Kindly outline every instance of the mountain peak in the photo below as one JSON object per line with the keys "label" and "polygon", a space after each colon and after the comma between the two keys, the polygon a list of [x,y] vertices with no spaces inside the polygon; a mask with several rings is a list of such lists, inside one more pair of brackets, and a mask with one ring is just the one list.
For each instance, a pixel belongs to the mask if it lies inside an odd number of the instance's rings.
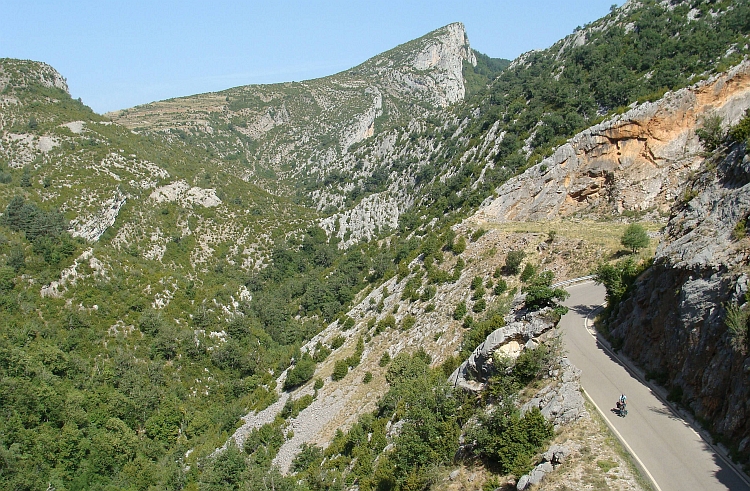
{"label": "mountain peak", "polygon": [[69,91],[66,80],[62,75],[49,65],[45,63],[28,60],[22,60],[7,58],[0,58],[0,91],[3,91],[9,85],[16,87],[25,88],[34,85],[40,85],[49,88],[55,87],[69,93]]}
{"label": "mountain peak", "polygon": [[476,58],[470,46],[463,23],[455,22],[433,31],[417,39],[407,42],[372,58],[353,70],[358,71],[371,71],[381,76],[390,71],[400,72],[401,76],[392,75],[389,79],[403,82],[401,89],[411,92],[428,89],[433,103],[438,106],[446,106],[463,99],[465,95],[465,89],[463,75],[463,62],[466,61],[475,66]]}

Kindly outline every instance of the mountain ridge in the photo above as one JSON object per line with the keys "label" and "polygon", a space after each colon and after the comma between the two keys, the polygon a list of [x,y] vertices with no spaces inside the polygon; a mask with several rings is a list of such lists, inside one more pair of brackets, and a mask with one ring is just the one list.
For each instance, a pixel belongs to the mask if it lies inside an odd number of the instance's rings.
{"label": "mountain ridge", "polygon": [[[360,489],[431,482],[433,475],[407,452],[424,446],[414,423],[416,407],[443,418],[444,446],[430,448],[447,482],[460,434],[482,431],[446,411],[461,395],[441,399],[446,378],[523,297],[517,291],[586,273],[600,260],[615,261],[626,222],[641,220],[655,238],[666,216],[638,208],[639,179],[635,172],[626,206],[611,205],[592,157],[568,186],[560,175],[562,200],[578,198],[567,218],[553,212],[554,222],[481,220],[480,206],[508,196],[506,188],[565,169],[560,147],[590,126],[608,134],[657,104],[669,87],[683,88],[747,57],[743,16],[749,6],[725,1],[712,4],[688,2],[632,2],[547,49],[527,54],[501,73],[474,71],[463,26],[441,29],[398,51],[402,57],[363,67],[389,79],[377,86],[367,73],[268,87],[235,88],[219,93],[171,100],[118,116],[132,119],[132,128],[110,121],[71,99],[46,65],[11,61],[21,84],[6,83],[0,104],[0,253],[0,302],[5,322],[0,323],[0,406],[10,417],[0,419],[0,452],[11,471],[0,478],[34,489],[34,476],[44,475],[57,488],[184,486],[210,488],[231,460],[243,468],[237,486],[261,487],[268,476],[283,484],[357,482]],[[242,420],[263,410],[271,423],[248,433],[244,449],[225,445]],[[692,112],[683,133],[665,134],[690,152],[698,160],[701,124]],[[592,152],[618,173],[617,143],[594,139]],[[684,183],[697,160],[684,165],[660,187],[692,192]],[[549,358],[533,383],[551,383],[557,360]],[[506,348],[528,362],[539,343]],[[296,475],[285,480],[270,467],[275,458]],[[344,408],[327,419],[315,417],[327,403]],[[549,207],[510,218],[550,217]],[[458,95],[457,76],[462,75],[463,101],[442,105]],[[467,92],[467,76],[473,73],[482,89]],[[137,127],[139,113],[154,117],[152,126]],[[525,254],[512,273],[510,252]],[[624,129],[612,138],[624,142],[634,132]],[[723,113],[733,125],[742,108]],[[604,443],[600,451],[626,466]],[[498,478],[482,470],[479,483]],[[444,50],[450,69],[439,72]],[[582,449],[575,466],[586,466]],[[484,405],[475,415],[485,422]]]}

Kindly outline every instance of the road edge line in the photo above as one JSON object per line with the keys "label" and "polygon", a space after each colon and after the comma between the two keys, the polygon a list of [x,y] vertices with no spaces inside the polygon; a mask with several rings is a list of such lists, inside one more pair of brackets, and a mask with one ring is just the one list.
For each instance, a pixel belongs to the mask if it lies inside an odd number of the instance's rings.
{"label": "road edge line", "polygon": [[607,416],[591,397],[589,395],[581,385],[581,390],[586,398],[594,407],[601,416],[609,428],[615,435],[620,442],[626,449],[631,456],[635,459],[636,466],[646,475],[655,491],[662,491],[654,478],[640,459],[624,438],[616,428],[609,420]]}
{"label": "road edge line", "polygon": [[[584,317],[584,329],[599,342],[606,351],[622,363],[625,369],[651,391],[663,404],[670,409],[674,416],[679,418],[707,445],[713,450],[714,454],[724,461],[745,484],[750,486],[750,482],[744,471],[737,466],[723,451],[707,438],[702,427],[692,418],[682,412],[671,402],[665,399],[651,382],[647,380],[636,370],[633,362],[629,359],[620,357],[610,346],[608,341],[597,331],[589,329],[590,317],[605,308],[603,303]],[[609,427],[614,429],[622,443],[629,449],[631,449],[623,439],[619,437],[619,432],[613,428],[600,409],[589,396],[592,403],[605,418]],[[633,451],[631,454],[640,461]],[[589,282],[586,280],[581,282],[584,283]],[[644,466],[644,469],[648,473]]]}

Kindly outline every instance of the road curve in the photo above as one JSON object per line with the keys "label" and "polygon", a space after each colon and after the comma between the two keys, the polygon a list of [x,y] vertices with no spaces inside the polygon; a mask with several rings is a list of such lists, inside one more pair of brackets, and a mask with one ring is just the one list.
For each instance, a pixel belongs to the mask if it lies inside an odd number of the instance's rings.
{"label": "road curve", "polygon": [[[616,431],[661,491],[710,490],[750,490],[750,486],[678,415],[667,406],[645,385],[625,368],[621,362],[606,350],[586,328],[584,319],[604,301],[604,287],[588,282],[567,287],[570,297],[564,304],[571,310],[561,320],[560,324],[565,333],[564,342],[570,361],[582,370],[581,383],[585,391],[602,412],[612,428]],[[621,392],[627,395],[629,415],[625,418],[620,418],[611,411]]]}

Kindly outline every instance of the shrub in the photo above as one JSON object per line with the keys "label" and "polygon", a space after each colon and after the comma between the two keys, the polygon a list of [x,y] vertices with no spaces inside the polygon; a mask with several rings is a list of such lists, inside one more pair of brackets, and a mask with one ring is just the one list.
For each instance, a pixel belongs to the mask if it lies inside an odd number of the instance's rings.
{"label": "shrub", "polygon": [[696,130],[696,133],[705,150],[710,152],[716,149],[725,140],[725,133],[722,127],[722,118],[717,115],[702,118],[703,127]]}
{"label": "shrub", "polygon": [[731,304],[726,307],[725,324],[727,328],[731,344],[733,348],[743,353],[747,351],[750,346],[750,312],[747,308],[743,308],[735,304]]}
{"label": "shrub", "polygon": [[741,121],[736,125],[731,128],[728,133],[729,138],[735,142],[741,143],[746,142],[750,139],[750,109],[746,109],[745,115]]}
{"label": "shrub", "polygon": [[376,324],[375,334],[379,334],[379,333],[384,331],[389,328],[394,329],[396,326],[396,320],[394,314],[388,314]]}
{"label": "shrub", "polygon": [[346,339],[343,335],[338,335],[332,339],[331,342],[331,349],[335,350],[336,349],[337,349],[343,345]]}
{"label": "shrub", "polygon": [[401,330],[405,331],[411,329],[416,323],[416,319],[414,316],[410,315],[406,315],[403,319],[401,325]]}
{"label": "shrub", "polygon": [[635,253],[640,249],[648,246],[649,242],[649,238],[645,229],[639,224],[631,224],[626,229],[621,239],[621,244],[630,249]]}
{"label": "shrub", "polygon": [[305,353],[300,358],[292,369],[287,372],[287,376],[283,386],[285,391],[299,386],[312,379],[315,371],[315,362],[309,354]]}
{"label": "shrub", "polygon": [[513,275],[518,274],[520,270],[520,266],[525,256],[525,252],[521,250],[513,250],[508,253],[505,260],[505,269],[507,273]]}
{"label": "shrub", "polygon": [[293,472],[300,472],[320,463],[323,459],[323,450],[319,447],[313,444],[309,444],[306,442],[302,444],[300,451],[294,459],[291,468]]}
{"label": "shrub", "polygon": [[390,363],[391,359],[391,358],[388,351],[385,351],[381,357],[378,363],[380,367],[384,367],[388,365]]}
{"label": "shrub", "polygon": [[457,281],[460,277],[462,272],[465,265],[465,263],[462,258],[458,258],[454,267],[453,272],[451,276],[451,280],[453,281]]}
{"label": "shrub", "polygon": [[477,288],[482,285],[482,278],[479,276],[475,276],[472,280],[471,284],[470,285],[471,290],[475,290]]}
{"label": "shrub", "polygon": [[474,451],[481,457],[487,459],[498,466],[500,473],[521,475],[530,469],[533,457],[551,438],[554,434],[553,425],[546,420],[537,407],[533,408],[521,417],[518,411],[510,404],[503,404],[488,416],[479,417],[479,424],[472,429],[469,439],[478,441]]}
{"label": "shrub", "polygon": [[421,302],[422,301],[428,301],[435,297],[436,291],[436,287],[430,285],[425,287],[420,297]]}
{"label": "shrub", "polygon": [[456,255],[459,255],[464,252],[467,246],[466,240],[463,236],[459,236],[453,243],[451,247],[451,251]]}
{"label": "shrub", "polygon": [[269,460],[273,458],[278,450],[284,442],[284,436],[283,432],[279,426],[270,423],[264,425],[259,428],[252,430],[245,440],[244,449],[249,455],[259,450],[267,452],[270,458]]}
{"label": "shrub", "polygon": [[342,327],[341,330],[346,331],[354,327],[355,323],[354,319],[348,316],[343,316],[343,322],[341,323]]}
{"label": "shrub", "polygon": [[530,278],[528,284],[522,289],[526,294],[525,304],[528,309],[533,310],[538,310],[547,307],[554,307],[559,314],[562,315],[567,312],[567,308],[558,306],[558,301],[562,301],[569,297],[569,293],[565,290],[560,288],[552,288],[551,285],[555,275],[550,271],[545,271]]}
{"label": "shrub", "polygon": [[475,302],[472,309],[474,313],[479,313],[485,310],[486,308],[486,303],[485,299],[481,298]]}
{"label": "shrub", "polygon": [[310,405],[313,401],[313,397],[311,394],[307,394],[295,400],[289,398],[282,409],[280,414],[284,419],[295,418],[299,415],[299,413]]}
{"label": "shrub", "polygon": [[462,301],[458,303],[454,310],[453,315],[453,319],[456,320],[460,320],[466,315],[467,311],[466,301]]}
{"label": "shrub", "polygon": [[536,273],[536,269],[531,263],[527,263],[524,268],[520,276],[520,280],[525,283],[529,281]]}
{"label": "shrub", "polygon": [[492,292],[496,295],[500,295],[507,291],[507,284],[505,280],[499,279]]}
{"label": "shrub", "polygon": [[742,219],[736,224],[733,230],[731,235],[733,240],[740,240],[747,235],[747,219]]}
{"label": "shrub", "polygon": [[314,354],[313,359],[317,364],[323,361],[330,355],[332,351],[326,346],[319,342],[316,345]]}
{"label": "shrub", "polygon": [[334,369],[332,375],[332,380],[337,381],[343,379],[347,375],[349,370],[349,366],[346,360],[338,360],[335,362]]}
{"label": "shrub", "polygon": [[479,228],[472,234],[471,239],[472,242],[475,242],[485,234],[488,232],[483,228]]}
{"label": "shrub", "polygon": [[369,372],[366,372],[363,378],[363,383],[367,384],[367,383],[371,382],[373,377],[372,373],[368,371]]}
{"label": "shrub", "polygon": [[0,292],[5,292],[9,291],[13,289],[15,285],[15,280],[16,272],[13,267],[7,266],[2,266],[0,269]]}

